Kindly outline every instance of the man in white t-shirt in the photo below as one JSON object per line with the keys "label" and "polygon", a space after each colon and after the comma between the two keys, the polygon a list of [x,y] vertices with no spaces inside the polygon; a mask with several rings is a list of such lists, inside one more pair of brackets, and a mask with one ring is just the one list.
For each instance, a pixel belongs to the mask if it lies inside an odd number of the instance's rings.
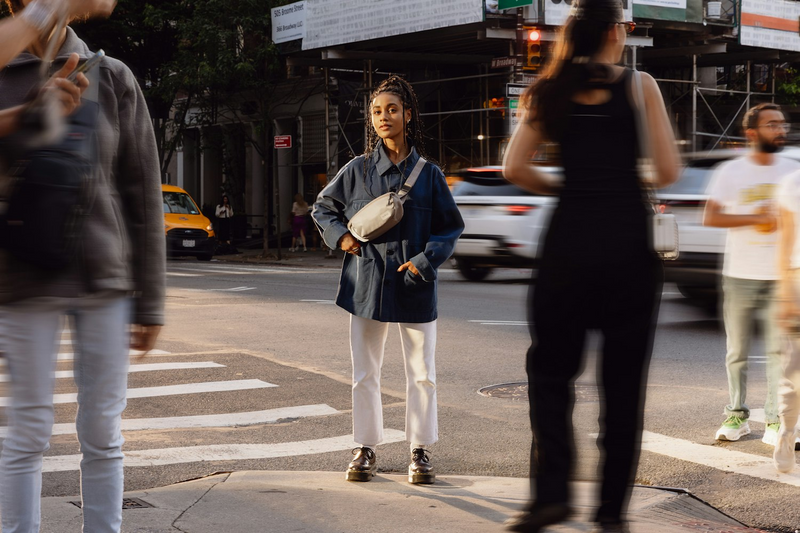
{"label": "man in white t-shirt", "polygon": [[757,312],[763,313],[767,382],[767,396],[765,404],[765,430],[762,441],[775,446],[780,425],[777,404],[777,389],[781,374],[779,334],[777,324],[777,302],[775,294],[779,275],[776,264],[776,249],[778,241],[776,195],[778,187],[784,177],[800,168],[800,163],[776,155],[785,144],[788,125],[779,106],[767,103],[751,108],[744,117],[743,125],[750,149],[746,155],[722,164],[715,171],[708,189],[709,196],[704,215],[704,225],[729,229],[726,243],[723,272],[723,310],[727,341],[726,363],[730,402],[725,408],[726,419],[715,435],[717,440],[735,441],[750,433],[748,421],[750,411],[746,404],[747,361]]}
{"label": "man in white t-shirt", "polygon": [[780,472],[787,473],[794,469],[796,435],[795,430],[800,412],[800,172],[795,172],[786,177],[778,190],[780,235],[778,244],[777,265],[779,276],[779,284],[777,289],[779,326],[784,330],[785,338],[783,357],[783,374],[778,391],[780,428],[773,456],[775,468]]}

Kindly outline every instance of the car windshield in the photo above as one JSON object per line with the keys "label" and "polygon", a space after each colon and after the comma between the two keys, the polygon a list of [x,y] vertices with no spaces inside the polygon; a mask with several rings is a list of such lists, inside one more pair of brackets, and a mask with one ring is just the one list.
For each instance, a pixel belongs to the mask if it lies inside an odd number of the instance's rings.
{"label": "car windshield", "polygon": [[707,190],[710,179],[716,166],[720,164],[724,160],[716,159],[698,159],[689,163],[684,169],[679,180],[670,186],[659,191],[660,193],[669,194],[694,195],[705,195]]}
{"label": "car windshield", "polygon": [[164,213],[187,214],[194,215],[198,215],[199,211],[196,205],[188,194],[177,192],[163,192],[163,207]]}

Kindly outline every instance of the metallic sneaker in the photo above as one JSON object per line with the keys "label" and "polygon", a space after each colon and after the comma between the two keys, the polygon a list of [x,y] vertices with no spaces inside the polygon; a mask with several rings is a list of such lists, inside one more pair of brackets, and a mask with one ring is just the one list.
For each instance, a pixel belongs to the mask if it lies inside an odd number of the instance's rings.
{"label": "metallic sneaker", "polygon": [[794,431],[785,431],[782,427],[777,433],[775,447],[773,454],[774,465],[777,471],[783,473],[788,473],[793,470],[796,462],[795,455],[795,447],[796,435]]}
{"label": "metallic sneaker", "polygon": [[729,416],[720,428],[716,433],[715,440],[732,441],[738,441],[743,436],[750,434],[751,431],[747,419],[742,418],[735,416]]}
{"label": "metallic sneaker", "polygon": [[770,424],[766,424],[764,434],[762,438],[762,442],[775,447],[778,439],[778,434],[781,427],[781,423],[772,423]]}
{"label": "metallic sneaker", "polygon": [[375,475],[377,468],[377,464],[375,452],[371,449],[367,447],[358,447],[351,450],[355,457],[349,464],[346,473],[346,480],[362,482],[370,481]]}

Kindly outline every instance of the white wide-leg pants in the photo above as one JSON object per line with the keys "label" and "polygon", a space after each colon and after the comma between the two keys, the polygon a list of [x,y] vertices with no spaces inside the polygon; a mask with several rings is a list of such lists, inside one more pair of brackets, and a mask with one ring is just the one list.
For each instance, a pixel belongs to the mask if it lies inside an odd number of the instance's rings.
{"label": "white wide-leg pants", "polygon": [[[357,444],[373,447],[383,441],[383,418],[380,383],[381,371],[389,323],[381,322],[351,315],[350,328],[351,351],[353,371],[353,417],[354,439]],[[399,323],[405,367],[407,400],[406,407],[406,439],[413,444],[430,445],[438,441],[438,427],[435,364],[436,321],[425,323]]]}

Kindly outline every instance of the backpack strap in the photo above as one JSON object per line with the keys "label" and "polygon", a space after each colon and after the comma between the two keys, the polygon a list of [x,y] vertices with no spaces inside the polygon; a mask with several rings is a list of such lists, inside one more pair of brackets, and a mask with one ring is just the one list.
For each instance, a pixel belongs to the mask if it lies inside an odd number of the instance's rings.
{"label": "backpack strap", "polygon": [[405,182],[398,193],[398,196],[402,199],[409,193],[427,162],[423,157],[419,157],[419,158],[407,180]]}

